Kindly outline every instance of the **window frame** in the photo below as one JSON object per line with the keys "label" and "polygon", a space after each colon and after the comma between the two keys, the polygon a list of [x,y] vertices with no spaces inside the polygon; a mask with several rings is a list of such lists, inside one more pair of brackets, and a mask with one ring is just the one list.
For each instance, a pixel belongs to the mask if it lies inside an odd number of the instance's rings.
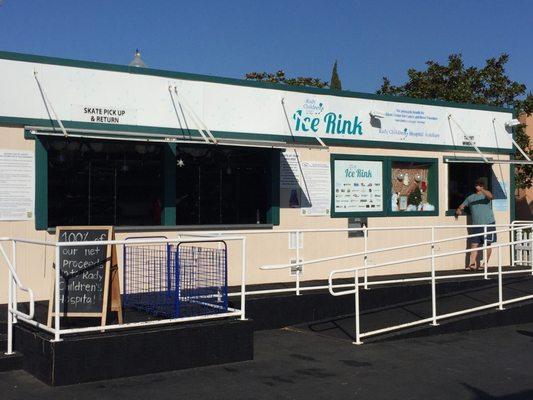
{"label": "window frame", "polygon": [[[117,231],[146,231],[176,229],[181,228],[176,223],[176,211],[175,200],[176,186],[175,157],[177,143],[167,143],[164,149],[163,159],[162,202],[161,224],[155,226],[151,225],[131,226],[116,226]],[[280,207],[279,190],[280,168],[279,163],[280,151],[276,149],[269,149],[271,154],[266,183],[267,198],[266,223],[262,224],[231,224],[209,225],[193,225],[193,229],[213,229],[217,226],[227,228],[232,227],[246,229],[255,229],[275,226],[280,224]],[[34,137],[35,147],[35,230],[55,231],[55,226],[49,226],[48,215],[48,152],[42,140],[46,138]],[[186,226],[188,230],[192,226]]]}
{"label": "window frame", "polygon": [[402,216],[406,217],[411,216],[439,216],[439,158],[414,157],[396,156],[392,156],[387,158],[388,164],[389,184],[387,188],[388,189],[387,198],[391,198],[392,187],[391,189],[392,182],[392,162],[411,162],[425,164],[429,164],[430,166],[428,172],[428,182],[432,182],[428,190],[428,202],[436,208],[432,211],[392,211],[392,203],[389,201],[387,206],[388,212],[387,216],[394,217],[398,217]]}
{"label": "window frame", "polygon": [[[384,156],[358,155],[346,154],[331,154],[330,158],[331,172],[331,218],[369,217],[408,217],[439,216],[439,159],[430,157]],[[336,212],[334,200],[335,190],[335,160],[374,161],[381,161],[383,166],[382,178],[383,196],[383,211],[373,211],[365,212],[361,211],[353,212]],[[435,210],[431,211],[421,211],[401,212],[393,211],[390,200],[392,191],[392,163],[396,161],[401,162],[418,162],[431,165],[428,172],[428,178],[433,183],[429,186],[428,199],[434,199]]]}

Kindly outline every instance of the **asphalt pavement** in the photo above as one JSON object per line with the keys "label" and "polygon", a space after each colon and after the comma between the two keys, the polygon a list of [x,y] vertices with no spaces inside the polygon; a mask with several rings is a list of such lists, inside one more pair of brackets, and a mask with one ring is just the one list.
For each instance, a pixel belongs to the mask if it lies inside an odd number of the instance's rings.
{"label": "asphalt pavement", "polygon": [[255,332],[255,361],[163,373],[62,387],[49,387],[23,371],[0,372],[0,399],[74,400],[79,399],[188,399],[372,399],[464,399],[475,400],[496,399],[500,400],[533,399],[533,323],[426,337],[367,344],[355,346],[349,340],[291,328]]}

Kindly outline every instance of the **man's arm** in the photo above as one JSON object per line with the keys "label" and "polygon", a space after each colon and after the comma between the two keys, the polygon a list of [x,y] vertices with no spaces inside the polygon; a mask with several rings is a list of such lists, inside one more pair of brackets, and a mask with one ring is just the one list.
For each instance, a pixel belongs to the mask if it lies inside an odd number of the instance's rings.
{"label": "man's arm", "polygon": [[493,196],[491,192],[483,188],[480,188],[481,193],[488,199],[491,200],[493,200]]}
{"label": "man's arm", "polygon": [[457,208],[455,212],[456,216],[457,216],[461,215],[464,208],[465,208],[465,204],[464,203],[462,204]]}
{"label": "man's arm", "polygon": [[469,202],[469,197],[467,197],[460,206],[456,209],[455,213],[456,217],[462,214],[463,209],[467,206],[468,206]]}

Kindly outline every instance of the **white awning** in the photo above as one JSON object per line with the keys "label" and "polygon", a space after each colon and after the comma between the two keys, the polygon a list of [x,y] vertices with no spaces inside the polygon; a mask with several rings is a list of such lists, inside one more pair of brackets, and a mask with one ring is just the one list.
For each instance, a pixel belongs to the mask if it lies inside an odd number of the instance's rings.
{"label": "white awning", "polygon": [[187,138],[171,135],[152,133],[121,131],[81,129],[69,128],[67,136],[60,130],[49,127],[37,126],[26,126],[25,129],[31,134],[37,136],[45,136],[66,138],[100,139],[120,141],[133,141],[159,143],[169,143],[188,144],[213,145],[271,148],[279,149],[294,148],[305,148],[324,149],[321,145],[302,144],[294,143],[287,143],[275,141],[251,140],[224,138],[217,138],[217,142],[205,141],[203,137],[187,137]]}

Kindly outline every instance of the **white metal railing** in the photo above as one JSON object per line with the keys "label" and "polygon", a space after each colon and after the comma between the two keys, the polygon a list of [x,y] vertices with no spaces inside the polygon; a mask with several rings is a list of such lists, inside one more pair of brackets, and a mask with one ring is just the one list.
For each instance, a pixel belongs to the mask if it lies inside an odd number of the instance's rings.
{"label": "white metal railing", "polygon": [[[388,251],[416,248],[418,246],[436,244],[468,239],[478,236],[486,237],[487,225],[441,225],[427,226],[414,226],[345,228],[305,229],[294,230],[288,229],[268,231],[232,231],[233,234],[245,234],[250,235],[264,234],[269,235],[284,234],[295,235],[295,262],[280,264],[259,266],[261,270],[273,270],[288,269],[300,266],[325,263],[331,261],[346,259],[354,257],[362,257],[364,266],[368,266],[370,254],[381,254]],[[363,251],[326,257],[300,262],[302,251],[299,245],[305,234],[312,233],[334,233],[337,232],[359,232],[363,234]],[[369,249],[369,234],[381,232],[391,232],[394,231],[428,231],[430,238],[426,241],[373,249]],[[294,288],[278,288],[247,291],[247,295],[281,293],[288,293],[293,292],[298,296],[304,291],[327,290],[329,285],[301,286],[301,270],[298,270],[295,276]],[[442,230],[475,228],[484,228],[484,233],[458,236],[435,240],[435,232]],[[396,280],[379,280],[369,281],[368,270],[364,269],[364,288],[368,289],[371,285],[380,285],[388,283],[403,283],[430,280],[428,277],[394,279]],[[512,232],[507,228],[514,228],[517,233],[525,228],[516,224],[496,224],[495,227],[499,229],[495,233]],[[465,276],[465,274],[455,275],[439,276],[435,279],[452,279]],[[493,274],[488,272],[488,265],[484,262],[483,276],[486,280]],[[485,246],[479,248],[483,253],[483,259],[487,259],[487,247],[485,242]],[[217,235],[221,233],[215,232],[197,234],[203,237]],[[353,284],[339,284],[335,287],[349,287]],[[240,292],[233,292],[229,296],[239,296]],[[518,273],[524,271],[509,271],[509,273]],[[480,274],[469,274],[475,277]]]}
{"label": "white metal railing", "polygon": [[[504,305],[529,299],[533,299],[533,294],[503,301],[503,277],[506,273],[529,272],[533,275],[533,261],[531,261],[529,270],[502,272],[502,248],[507,247],[511,248],[516,245],[528,243],[532,244],[533,237],[520,240],[510,240],[509,242],[487,245],[486,240],[482,247],[440,253],[436,254],[434,245],[440,241],[433,240],[431,244],[431,254],[423,256],[401,259],[368,266],[331,270],[328,279],[328,290],[333,296],[354,295],[355,311],[355,344],[362,344],[362,338],[430,322],[434,326],[439,320],[490,308],[497,306],[502,311]],[[431,260],[430,273],[426,279],[431,281],[431,317],[393,326],[361,333],[360,325],[360,308],[359,304],[360,288],[364,283],[359,283],[360,271],[386,267],[423,260]],[[438,315],[437,308],[436,283],[438,279],[436,275],[435,259],[462,254],[466,254],[483,250],[485,270],[484,275],[488,275],[486,257],[487,249],[497,249],[498,257],[497,272],[491,274],[498,276],[498,301],[493,303],[464,310]],[[353,289],[341,291],[336,291],[333,282],[335,275],[354,273],[354,283],[350,285]],[[519,229],[532,229],[533,225],[513,227],[495,232],[513,232]],[[486,234],[486,228],[484,233],[468,235],[451,239],[467,239]],[[432,236],[434,239],[434,228],[432,228]],[[469,276],[464,273],[462,277]],[[412,279],[406,279],[402,281],[409,281]]]}
{"label": "white metal railing", "polygon": [[[529,265],[532,259],[533,254],[532,249],[531,243],[529,241],[524,244],[520,244],[513,246],[512,257],[512,265]],[[516,230],[514,239],[517,240],[527,239],[531,238],[533,233],[531,229],[527,227],[533,221],[523,221],[517,220],[512,222],[511,226],[522,226],[521,229]],[[525,225],[527,226],[523,227]]]}
{"label": "white metal railing", "polygon": [[[8,285],[7,330],[7,354],[13,354],[13,324],[21,321],[53,335],[55,341],[60,341],[63,335],[78,333],[124,329],[146,326],[232,317],[239,317],[245,320],[246,288],[245,284],[246,278],[246,237],[234,235],[226,235],[215,238],[209,237],[205,238],[189,237],[172,239],[148,238],[124,240],[91,241],[79,242],[49,242],[6,237],[0,237],[0,252],[8,267],[9,277]],[[221,240],[240,242],[242,251],[241,282],[241,304],[240,309],[227,308],[229,312],[202,316],[174,318],[117,324],[92,326],[66,329],[61,328],[60,311],[60,268],[54,268],[54,297],[49,301],[54,301],[54,313],[53,326],[50,327],[36,320],[34,316],[34,295],[32,290],[23,286],[17,274],[17,262],[16,257],[17,243],[21,243],[39,246],[53,247],[55,251],[54,257],[55,265],[59,265],[60,253],[61,249],[75,246],[120,245],[184,243],[207,243],[216,242]],[[29,315],[18,310],[18,300],[16,294],[15,285],[22,290],[28,292],[30,308]],[[12,258],[8,257],[2,246],[2,242],[11,242],[13,247]]]}
{"label": "white metal railing", "polygon": [[[411,226],[358,228],[292,229],[203,232],[180,233],[176,239],[162,239],[147,238],[127,240],[127,244],[169,243],[222,240],[242,241],[242,262],[240,291],[229,293],[231,297],[239,296],[241,301],[241,309],[231,313],[245,319],[245,300],[247,295],[274,293],[294,293],[299,296],[304,291],[324,290],[348,288],[354,288],[354,283],[349,283],[301,286],[301,270],[297,269],[295,277],[294,287],[256,290],[246,291],[246,276],[247,272],[246,257],[246,236],[263,235],[293,235],[294,243],[295,263],[272,265],[264,265],[259,268],[265,270],[287,269],[307,265],[325,263],[332,260],[341,260],[360,256],[363,261],[363,287],[368,290],[369,286],[412,282],[431,281],[433,287],[435,281],[469,277],[483,277],[487,279],[491,276],[498,275],[498,272],[488,272],[488,263],[484,263],[483,273],[457,274],[438,276],[423,276],[407,278],[368,280],[368,269],[379,267],[374,264],[371,268],[368,264],[369,255],[402,249],[407,249],[424,245],[431,246],[432,255],[435,251],[435,244],[467,239],[485,234],[487,227],[480,225],[437,225],[435,226]],[[8,266],[9,274],[8,296],[11,306],[8,310],[8,336],[12,328],[11,323],[17,322],[17,317],[23,321],[53,334],[56,341],[60,339],[61,335],[80,332],[117,329],[147,325],[146,322],[71,329],[60,329],[59,318],[55,317],[53,329],[33,320],[33,292],[30,291],[30,315],[18,312],[15,286],[21,287],[20,278],[11,272],[16,270],[16,250],[12,260],[2,250],[3,256]],[[303,250],[302,241],[306,234],[319,233],[336,233],[362,232],[363,251],[325,257],[301,262]],[[431,240],[374,249],[369,248],[369,233],[390,232],[392,231],[428,231],[431,235]],[[498,224],[496,233],[508,232],[513,234],[512,266],[515,259],[515,249],[525,246],[532,248],[533,236],[528,236],[528,240],[517,240],[519,232],[531,232],[531,222],[516,221],[511,224]],[[72,245],[94,245],[90,242],[76,242],[72,244],[61,242],[56,243],[22,239],[0,238],[0,241],[11,241],[15,250],[17,242],[43,246],[56,247],[56,258],[61,247]],[[436,232],[443,230],[472,228],[470,227],[484,227],[484,233],[451,237],[435,240]],[[156,325],[197,319],[187,318],[153,321],[149,323]],[[505,271],[501,274],[513,274],[527,272],[533,273],[533,261],[530,262],[531,269]],[[126,241],[115,241],[98,242],[98,244],[125,244]],[[483,259],[487,259],[487,247],[486,242],[483,247],[477,248],[483,252]],[[469,251],[462,250],[456,254],[466,253]],[[402,262],[408,262],[414,259],[407,259]],[[56,269],[56,285],[58,278]]]}

